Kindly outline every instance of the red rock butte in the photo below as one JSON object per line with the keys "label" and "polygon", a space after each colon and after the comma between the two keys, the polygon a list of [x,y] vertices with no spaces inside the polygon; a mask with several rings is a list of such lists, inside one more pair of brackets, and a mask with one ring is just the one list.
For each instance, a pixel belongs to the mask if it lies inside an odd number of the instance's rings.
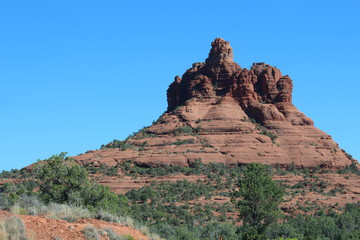
{"label": "red rock butte", "polygon": [[83,163],[104,164],[112,166],[124,161],[130,160],[142,166],[181,165],[188,165],[198,159],[205,163],[216,162],[227,164],[246,164],[252,162],[271,164],[289,165],[294,164],[299,167],[310,167],[341,168],[351,164],[352,160],[348,158],[343,150],[332,140],[331,136],[315,127],[312,120],[297,109],[292,103],[293,80],[287,75],[283,76],[279,69],[264,63],[254,63],[250,69],[243,68],[233,61],[233,53],[229,42],[217,37],[213,42],[208,58],[203,63],[195,63],[181,77],[177,76],[167,91],[168,109],[156,122],[123,141],[115,141],[104,146],[100,150],[90,151],[74,158]]}

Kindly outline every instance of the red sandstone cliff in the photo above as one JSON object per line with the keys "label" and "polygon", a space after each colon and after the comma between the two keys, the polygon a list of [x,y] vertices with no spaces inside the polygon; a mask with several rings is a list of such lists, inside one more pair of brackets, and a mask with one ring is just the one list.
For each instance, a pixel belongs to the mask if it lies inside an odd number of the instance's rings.
{"label": "red sandstone cliff", "polygon": [[168,110],[153,125],[144,129],[136,135],[122,143],[121,148],[113,148],[117,143],[111,143],[102,149],[77,156],[76,159],[82,162],[104,163],[108,165],[115,165],[120,161],[132,160],[138,164],[147,165],[177,164],[186,165],[198,158],[205,162],[222,162],[226,164],[245,164],[251,162],[258,162],[268,164],[273,164],[277,163],[287,165],[294,163],[298,166],[312,167],[319,166],[333,168],[339,168],[351,164],[351,160],[347,158],[336,142],[329,135],[313,126],[313,121],[297,109],[292,103],[293,81],[288,75],[283,76],[279,69],[264,63],[254,63],[250,69],[242,68],[233,61],[233,53],[229,43],[218,37],[213,43],[208,58],[202,63],[195,63],[181,77],[177,76],[167,90]]}

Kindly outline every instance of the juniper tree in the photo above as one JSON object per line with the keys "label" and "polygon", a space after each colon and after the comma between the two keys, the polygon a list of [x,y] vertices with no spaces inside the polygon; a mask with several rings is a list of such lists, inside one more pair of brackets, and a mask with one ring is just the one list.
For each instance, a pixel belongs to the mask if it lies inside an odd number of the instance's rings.
{"label": "juniper tree", "polygon": [[270,176],[270,172],[268,167],[264,165],[255,163],[250,163],[245,169],[242,176],[239,181],[239,190],[235,193],[241,199],[235,203],[240,213],[239,216],[243,223],[243,232],[242,239],[247,240],[259,240],[266,239],[265,233],[270,224],[276,222],[280,214],[279,204],[282,202],[284,193],[283,189],[279,186],[277,182],[272,180]]}

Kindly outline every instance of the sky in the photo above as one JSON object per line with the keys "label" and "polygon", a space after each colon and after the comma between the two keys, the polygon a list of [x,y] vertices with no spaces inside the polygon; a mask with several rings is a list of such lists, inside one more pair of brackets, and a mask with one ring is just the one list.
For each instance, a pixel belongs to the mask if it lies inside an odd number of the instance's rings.
{"label": "sky", "polygon": [[275,66],[294,80],[293,102],[298,109],[314,120],[315,126],[331,135],[336,142],[356,159],[360,159],[360,150],[358,140],[360,133],[358,123],[360,116],[359,110],[360,68],[360,0],[325,1],[253,0],[244,1],[238,0],[219,1],[207,0],[156,1],[90,0],[2,0],[0,7],[0,170],[18,169],[61,152],[67,152],[70,157],[95,149],[115,139],[121,140],[155,120],[167,109],[166,90],[176,75],[181,75],[195,62],[202,62],[207,58],[212,41],[218,36],[230,42],[236,61],[240,66],[248,68],[255,62],[265,62]]}

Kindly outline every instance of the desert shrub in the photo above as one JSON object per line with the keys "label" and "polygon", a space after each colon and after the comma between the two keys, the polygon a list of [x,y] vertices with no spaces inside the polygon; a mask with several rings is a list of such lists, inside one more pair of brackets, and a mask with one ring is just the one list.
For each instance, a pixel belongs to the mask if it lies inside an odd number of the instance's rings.
{"label": "desert shrub", "polygon": [[94,226],[90,225],[89,225],[85,227],[82,231],[84,235],[86,240],[100,240],[100,237],[97,230]]}
{"label": "desert shrub", "polygon": [[198,239],[204,239],[215,240],[222,239],[231,240],[235,240],[239,239],[239,237],[237,233],[237,228],[230,224],[220,224],[217,222],[210,222],[206,226],[205,225],[201,231],[200,238]]}
{"label": "desert shrub", "polygon": [[16,202],[21,196],[36,196],[37,194],[34,190],[37,185],[36,181],[30,180],[28,181],[23,181],[21,182],[16,184],[12,183],[7,183],[1,186],[0,187],[0,209],[4,209],[9,210]]}
{"label": "desert shrub", "polygon": [[8,238],[6,237],[8,237],[5,229],[4,224],[3,222],[0,222],[0,239],[4,239],[4,240]]}
{"label": "desert shrub", "polygon": [[27,209],[21,207],[17,204],[13,205],[10,209],[10,212],[14,214],[21,215],[27,215]]}
{"label": "desert shrub", "polygon": [[157,231],[163,238],[171,240],[186,239],[192,239],[196,240],[200,239],[215,240],[221,239],[232,240],[236,240],[240,238],[237,232],[238,228],[231,224],[223,224],[216,222],[209,222],[208,224],[202,225],[191,225],[173,226],[168,223],[160,224],[162,225],[157,226]]}
{"label": "desert shrub", "polygon": [[186,125],[182,126],[181,126],[175,129],[174,132],[176,135],[185,134],[193,134],[193,130],[190,126]]}
{"label": "desert shrub", "polygon": [[297,168],[295,164],[294,163],[293,161],[291,164],[286,167],[286,170],[292,173],[297,174],[298,170],[297,172]]}
{"label": "desert shrub", "polygon": [[[224,222],[236,221],[227,214],[236,211],[235,204],[201,204],[189,202],[203,197],[208,199],[214,196],[224,196],[231,197],[238,185],[237,178],[247,172],[242,166],[227,166],[217,163],[205,164],[199,159],[193,159],[187,167],[166,165],[156,168],[141,166],[129,161],[118,165],[115,169],[120,168],[123,173],[132,176],[157,176],[181,173],[189,175],[202,175],[206,177],[197,182],[179,181],[175,183],[164,182],[151,184],[142,188],[130,191],[125,195],[115,195],[106,187],[100,186],[86,182],[67,195],[68,200],[61,204],[52,201],[45,203],[39,200],[33,190],[36,185],[35,181],[17,184],[6,184],[0,187],[0,207],[17,213],[35,215],[41,214],[52,218],[70,221],[75,221],[81,218],[94,218],[118,223],[137,228],[150,236],[151,232],[155,232],[167,239],[226,239],[238,239],[252,236],[243,234],[250,230],[245,227],[239,228],[231,224],[224,224]],[[280,221],[274,222],[267,228],[266,235],[267,239],[297,239],[301,240],[316,239],[352,240],[359,239],[360,227],[360,203],[347,205],[341,214],[324,209],[312,215],[313,205],[303,206],[303,210],[312,210],[305,215],[288,216]],[[296,170],[295,166],[290,165],[288,170],[299,173],[303,172],[310,178],[300,182],[294,188],[326,189],[327,183],[313,178],[311,174],[312,169]],[[95,170],[103,174],[114,171],[113,169],[105,166],[98,166]],[[119,235],[108,233],[109,238],[116,239],[122,239]],[[262,208],[268,211],[269,207],[264,207],[264,203],[259,203],[256,208]],[[64,165],[71,167],[74,163],[66,160]],[[0,236],[5,233],[5,228],[0,228]],[[278,165],[276,169],[281,170],[283,166]],[[333,192],[341,191],[341,188],[336,188]],[[154,234],[152,239],[160,238]],[[45,161],[42,166],[48,167]],[[271,174],[269,167],[266,173]],[[261,177],[258,172],[257,180]]]}
{"label": "desert shrub", "polygon": [[74,206],[63,204],[51,203],[47,205],[45,205],[41,208],[39,212],[45,214],[46,214],[50,217],[56,219],[60,219],[65,220],[70,222],[74,222],[82,218],[93,218],[94,214],[89,211],[88,209],[78,206]]}
{"label": "desert shrub", "polygon": [[14,178],[20,178],[21,175],[20,170],[16,169],[12,169],[9,171],[4,170],[0,173],[0,177],[1,179]]}
{"label": "desert shrub", "polygon": [[347,166],[343,169],[338,170],[337,173],[341,174],[352,173],[357,175],[360,176],[360,171],[355,162],[354,160],[350,165]]}
{"label": "desert shrub", "polygon": [[25,179],[33,176],[33,172],[25,169],[12,169],[9,171],[4,170],[0,172],[0,179]]}
{"label": "desert shrub", "polygon": [[264,130],[261,130],[260,134],[264,135],[269,137],[274,144],[275,142],[275,141],[278,137],[278,136],[272,133],[267,131],[268,130],[262,129]]}
{"label": "desert shrub", "polygon": [[138,190],[133,190],[129,191],[126,195],[130,201],[139,202],[146,202],[149,200],[154,203],[158,203],[160,201],[168,202],[181,201],[188,201],[204,195],[213,191],[215,187],[206,185],[204,183],[200,182],[193,183],[186,180],[181,180],[174,183],[158,183],[160,184],[153,183],[149,186],[145,186]]}
{"label": "desert shrub", "polygon": [[271,239],[283,239],[300,238],[302,234],[298,234],[295,228],[291,225],[287,223],[273,223],[268,229],[266,233],[268,238]]}
{"label": "desert shrub", "polygon": [[121,235],[120,238],[120,240],[136,240],[130,235]]}
{"label": "desert shrub", "polygon": [[268,232],[269,239],[275,239],[275,237],[292,237],[300,239],[309,240],[315,239],[326,240],[330,239],[333,240],[341,240],[358,239],[360,228],[360,212],[359,203],[352,204],[347,204],[343,213],[342,214],[338,214],[330,210],[326,215],[323,214],[312,216],[297,215],[287,219],[286,223],[272,225]]}
{"label": "desert shrub", "polygon": [[104,173],[105,175],[110,176],[118,176],[118,167],[114,166],[112,167],[110,167],[107,169],[106,170]]}
{"label": "desert shrub", "polygon": [[9,210],[10,208],[18,199],[20,197],[18,193],[18,186],[14,184],[10,183],[6,183],[2,186],[0,186],[0,208],[2,209]]}
{"label": "desert shrub", "polygon": [[46,204],[41,201],[35,196],[21,196],[17,201],[10,209],[15,213],[22,213],[18,211],[24,211],[23,214],[32,215],[44,215],[56,219],[60,219],[65,220],[71,222],[75,221],[81,218],[91,218],[96,216],[87,209],[80,206],[69,205],[65,204],[50,203]]}
{"label": "desert shrub", "polygon": [[112,148],[119,148],[123,151],[124,151],[132,147],[132,144],[125,140],[124,141],[116,140],[116,139],[111,142],[105,145],[103,145],[102,144],[101,149]]}
{"label": "desert shrub", "polygon": [[4,239],[15,240],[27,240],[25,230],[25,226],[21,219],[19,217],[13,216],[6,219],[5,218],[4,225],[4,229],[7,236],[8,237]]}
{"label": "desert shrub", "polygon": [[126,199],[118,197],[115,193],[111,192],[109,187],[99,184],[89,183],[87,177],[86,170],[82,167],[65,158],[65,154],[63,152],[62,154],[53,156],[40,165],[37,176],[40,182],[40,198],[46,203],[58,203],[60,204],[65,203],[72,205],[83,206],[94,212],[100,208],[113,213],[122,213],[126,212]]}
{"label": "desert shrub", "polygon": [[128,136],[125,140],[122,141],[114,139],[113,141],[107,144],[103,145],[101,145],[101,149],[112,148],[119,148],[124,151],[125,150],[134,147],[133,143],[129,142],[129,140],[134,139],[138,140],[139,139],[150,138],[155,137],[158,135],[147,130],[148,127],[142,127],[144,128],[140,129],[136,132],[134,132]]}
{"label": "desert shrub", "polygon": [[121,237],[110,228],[104,228],[106,229],[102,229],[107,233],[108,238],[111,240],[121,240]]}
{"label": "desert shrub", "polygon": [[[38,215],[38,213],[40,210],[40,209],[44,204],[38,200],[39,199],[35,196],[31,196],[23,195],[24,196],[20,196],[16,202],[10,207],[10,211],[17,214],[36,215]],[[24,211],[22,214],[21,211]]]}
{"label": "desert shrub", "polygon": [[168,165],[164,165],[159,167],[146,167],[137,165],[134,161],[127,161],[120,164],[119,167],[126,175],[135,177],[138,176],[150,176],[152,177],[169,175],[182,173],[186,175],[206,175],[211,174],[216,175],[227,176],[229,180],[234,178],[242,171],[242,167],[236,166],[229,167],[222,163],[214,163],[204,164],[199,158],[189,162],[189,166]]}
{"label": "desert shrub", "polygon": [[136,132],[134,132],[127,137],[126,140],[133,139],[138,139],[151,138],[157,136],[157,134],[150,132],[146,129],[148,129],[148,127],[142,127],[144,128],[140,129]]}
{"label": "desert shrub", "polygon": [[194,139],[188,139],[180,140],[182,139],[177,139],[177,141],[171,144],[174,145],[182,145],[189,144],[193,144],[197,141]]}
{"label": "desert shrub", "polygon": [[303,230],[304,240],[321,239],[337,239],[334,237],[338,235],[337,229],[334,222],[332,218],[324,217],[320,217],[318,218],[310,216],[311,217],[307,217],[305,223],[304,221]]}
{"label": "desert shrub", "polygon": [[336,186],[335,187],[330,190],[330,191],[325,194],[325,195],[330,196],[336,196],[336,194],[343,191],[344,189],[344,187],[340,187]]}
{"label": "desert shrub", "polygon": [[131,227],[135,227],[136,223],[135,223],[134,219],[128,216],[124,216],[117,214],[113,214],[100,209],[96,213],[95,218],[99,219],[104,221],[118,223],[127,226]]}
{"label": "desert shrub", "polygon": [[82,189],[81,194],[82,200],[83,205],[92,211],[94,211],[97,209],[103,209],[109,212],[117,212],[120,210],[119,207],[120,202],[118,197],[115,193],[111,192],[109,187],[107,186],[102,185],[98,184],[88,184]]}
{"label": "desert shrub", "polygon": [[353,160],[353,156],[345,151],[345,150],[342,149],[342,150],[345,155],[349,160]]}
{"label": "desert shrub", "polygon": [[360,230],[358,230],[360,229],[349,232],[344,232],[343,236],[342,234],[342,239],[351,240],[359,240],[360,238]]}
{"label": "desert shrub", "polygon": [[62,203],[71,203],[71,195],[75,192],[81,191],[83,185],[88,183],[87,174],[84,168],[76,164],[66,157],[66,153],[62,153],[58,155],[54,155],[48,159],[41,163],[39,163],[38,170],[36,176],[39,182],[40,186],[39,190],[40,196],[43,201],[47,203],[51,202]]}
{"label": "desert shrub", "polygon": [[[136,136],[128,137],[126,140],[122,141],[118,140],[114,140],[111,142],[105,145],[103,145],[102,144],[101,149],[112,148],[119,148],[123,151],[130,149],[139,151],[143,151],[148,144],[148,143],[149,142],[145,141],[140,144],[135,144],[135,143],[128,140],[132,139],[140,139],[145,138],[144,136],[140,137],[137,134]],[[153,137],[149,135],[148,137]]]}

